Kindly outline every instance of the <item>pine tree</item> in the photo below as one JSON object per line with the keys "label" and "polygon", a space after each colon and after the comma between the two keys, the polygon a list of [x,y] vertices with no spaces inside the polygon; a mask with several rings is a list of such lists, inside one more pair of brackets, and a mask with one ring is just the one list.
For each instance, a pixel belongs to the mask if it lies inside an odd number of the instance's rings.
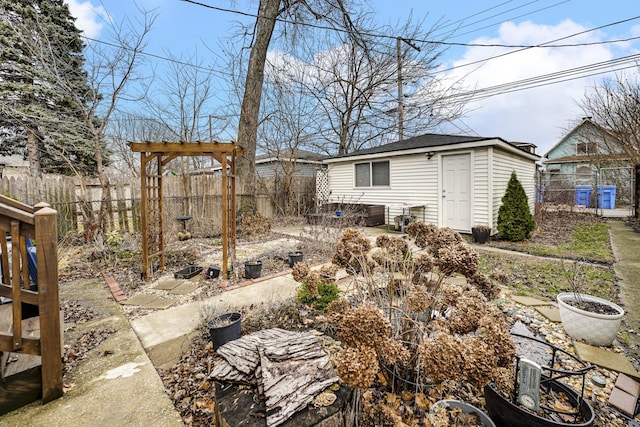
{"label": "pine tree", "polygon": [[[84,120],[82,105],[78,105],[78,100],[89,100],[94,95],[88,83],[84,69],[83,44],[68,7],[62,0],[0,0],[0,154],[22,154],[29,162],[32,176],[39,176],[40,172],[65,173],[92,173],[96,167],[95,155],[91,138]],[[76,94],[75,98],[69,95],[70,91]],[[62,87],[60,81],[69,86]]]}
{"label": "pine tree", "polygon": [[536,226],[528,204],[528,199],[524,189],[517,177],[515,172],[512,172],[505,194],[502,199],[502,204],[499,209],[498,214],[497,227],[501,238],[511,241],[521,241],[530,238],[532,232]]}

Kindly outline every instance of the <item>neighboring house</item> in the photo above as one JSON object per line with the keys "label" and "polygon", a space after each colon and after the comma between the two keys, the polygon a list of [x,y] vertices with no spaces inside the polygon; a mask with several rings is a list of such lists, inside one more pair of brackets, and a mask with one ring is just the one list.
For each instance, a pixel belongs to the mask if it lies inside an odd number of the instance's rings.
{"label": "neighboring house", "polygon": [[495,232],[498,213],[511,173],[515,171],[526,192],[533,213],[534,203],[536,162],[540,157],[533,152],[531,144],[513,144],[496,137],[483,137],[428,134],[324,160],[328,167],[329,202],[385,205],[387,224],[393,224],[397,216],[413,215],[418,219],[443,227],[449,227],[461,232],[469,233],[472,227],[478,225],[490,225]]}
{"label": "neighboring house", "polygon": [[12,155],[8,156],[0,156],[0,178],[7,177],[23,177],[29,175],[29,164],[27,160],[24,160],[22,155]]}
{"label": "neighboring house", "polygon": [[[325,156],[315,153],[303,150],[287,150],[280,152],[274,152],[267,154],[257,155],[255,160],[256,170],[256,176],[263,178],[270,178],[287,176],[288,173],[297,178],[314,178],[317,170],[325,167],[321,161]],[[195,172],[195,174],[209,174],[220,175],[221,165],[216,166]]]}
{"label": "neighboring house", "polygon": [[[544,166],[550,180],[556,177],[567,181],[567,186],[582,185],[593,185],[596,180],[596,172],[613,171],[617,172],[622,168],[630,166],[629,160],[619,147],[619,143],[613,135],[593,122],[587,117],[567,134],[545,154]],[[598,180],[603,183],[603,176]]]}
{"label": "neighboring house", "polygon": [[262,178],[273,178],[277,176],[285,176],[289,173],[298,178],[311,178],[315,177],[316,170],[324,167],[322,161],[326,156],[303,150],[289,150],[256,156],[256,174]]}

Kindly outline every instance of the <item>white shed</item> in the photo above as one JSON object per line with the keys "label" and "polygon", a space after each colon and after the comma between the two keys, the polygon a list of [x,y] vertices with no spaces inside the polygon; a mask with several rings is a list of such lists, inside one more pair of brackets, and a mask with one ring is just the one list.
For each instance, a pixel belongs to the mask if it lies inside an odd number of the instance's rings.
{"label": "white shed", "polygon": [[463,233],[469,233],[474,225],[490,225],[495,231],[499,207],[512,172],[516,173],[526,192],[533,213],[534,203],[536,162],[540,157],[535,154],[532,144],[510,143],[498,137],[480,137],[434,134],[426,134],[420,136],[323,160],[328,166],[329,203],[385,205],[386,223],[393,224],[396,217],[404,215],[414,215],[416,219],[435,224],[440,227],[449,227]]}

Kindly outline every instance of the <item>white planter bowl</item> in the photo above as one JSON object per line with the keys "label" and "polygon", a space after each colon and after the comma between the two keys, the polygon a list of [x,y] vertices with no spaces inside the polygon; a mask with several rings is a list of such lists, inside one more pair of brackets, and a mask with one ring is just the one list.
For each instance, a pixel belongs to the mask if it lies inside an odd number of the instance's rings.
{"label": "white planter bowl", "polygon": [[569,305],[566,301],[575,301],[575,297],[574,293],[559,293],[557,299],[562,324],[567,334],[575,340],[583,340],[589,344],[599,346],[607,346],[611,345],[616,335],[624,315],[624,310],[619,306],[605,299],[585,294],[580,294],[583,300],[587,302],[597,302],[610,306],[619,313],[611,315],[601,314],[586,311]]}

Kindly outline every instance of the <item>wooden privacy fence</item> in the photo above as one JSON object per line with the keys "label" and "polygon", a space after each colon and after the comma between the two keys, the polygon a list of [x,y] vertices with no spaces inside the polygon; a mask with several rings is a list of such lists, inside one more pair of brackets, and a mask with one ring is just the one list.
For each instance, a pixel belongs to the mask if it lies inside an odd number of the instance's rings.
{"label": "wooden privacy fence", "polygon": [[[186,224],[194,235],[205,237],[220,235],[222,218],[219,211],[222,201],[220,176],[206,175],[197,175],[186,178],[182,176],[168,176],[163,178],[164,212],[164,223],[168,233],[177,233],[182,227],[182,223],[175,218],[190,214],[193,218]],[[57,211],[57,227],[59,237],[71,233],[77,233],[82,230],[81,199],[81,191],[74,177],[48,176],[41,179],[14,177],[5,177],[0,180],[0,194],[31,205],[41,202],[46,202]],[[312,212],[315,206],[315,180],[311,178],[296,178],[288,193],[284,192],[276,179],[261,179],[262,185],[256,201],[258,213],[266,217],[271,218],[285,214],[302,216]],[[107,207],[107,226],[105,231],[139,232],[141,228],[140,186],[138,177],[120,177],[111,181],[111,202]],[[90,182],[86,186],[88,202],[96,213],[100,209],[101,189],[97,183]],[[237,209],[239,208],[244,192],[244,184],[239,180],[237,186]]]}

